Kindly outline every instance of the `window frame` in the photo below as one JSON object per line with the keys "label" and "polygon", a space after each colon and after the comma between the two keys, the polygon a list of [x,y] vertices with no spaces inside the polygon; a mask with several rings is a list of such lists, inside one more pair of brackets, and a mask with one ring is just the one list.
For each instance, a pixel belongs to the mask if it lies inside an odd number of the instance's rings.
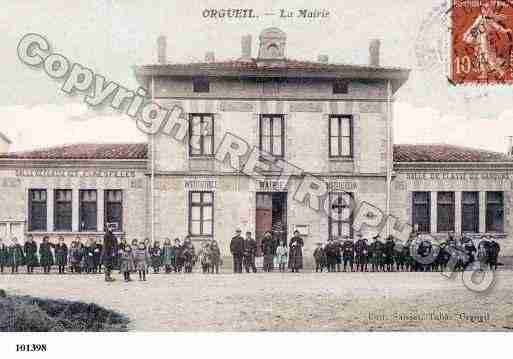
{"label": "window frame", "polygon": [[[486,191],[485,198],[485,229],[486,233],[504,233],[505,218],[504,213],[504,191]],[[490,230],[491,223],[488,222],[489,216],[489,205],[493,205],[500,205],[501,226],[500,230]],[[496,193],[500,194],[500,200],[498,203],[490,201],[489,196],[492,193]]]}
{"label": "window frame", "polygon": [[[188,133],[188,137],[189,157],[194,158],[210,158],[214,157],[215,153],[215,117],[213,113],[190,113],[189,116]],[[195,135],[201,137],[199,142],[200,146],[199,154],[193,152],[192,142],[193,130],[193,117],[200,117],[200,123],[204,123],[204,118],[209,117],[211,120],[212,125],[211,134],[211,153],[205,153],[204,144],[204,139],[206,136],[202,133]]]}
{"label": "window frame", "polygon": [[[328,145],[328,153],[330,159],[352,159],[354,155],[353,140],[354,131],[353,126],[353,115],[341,115],[333,114],[329,116],[328,127],[328,138],[329,136]],[[342,119],[347,119],[349,123],[349,136],[342,136]],[[349,138],[349,155],[342,154],[342,139]],[[333,155],[332,146],[332,138],[337,138],[338,151],[336,155]],[[334,135],[332,133],[332,120],[338,119],[337,130],[338,134]]]}
{"label": "window frame", "polygon": [[[123,224],[124,202],[124,194],[122,189],[105,189],[104,192],[104,229],[106,228],[107,224],[112,222],[108,221],[109,208],[109,204],[119,204],[121,209],[120,212],[119,225],[117,231],[122,233],[123,229]],[[121,195],[121,200],[119,201],[109,201],[108,193],[110,192],[119,192]]]}
{"label": "window frame", "polygon": [[[455,191],[438,191],[437,194],[437,225],[437,233],[454,232],[455,230],[455,222],[456,218],[455,207]],[[447,213],[449,213],[453,221],[448,222],[446,228],[441,228],[440,217],[441,219],[441,209],[445,208],[449,207],[453,210]],[[452,203],[446,203],[440,200],[442,194],[452,194]]]}
{"label": "window frame", "polygon": [[208,76],[194,76],[192,80],[193,85],[192,83],[193,91],[195,93],[209,93],[210,91],[210,80]]}
{"label": "window frame", "polygon": [[[285,114],[260,114],[259,119],[259,151],[267,153],[271,155],[275,158],[285,158]],[[274,123],[275,119],[279,119],[281,122],[281,132],[280,136],[281,142],[280,150],[281,154],[278,155],[274,153],[274,137],[279,137],[274,135]],[[263,143],[264,138],[263,131],[263,119],[265,118],[269,119],[269,135],[266,135],[269,141],[269,147],[270,151],[263,151]]]}
{"label": "window frame", "polygon": [[[47,231],[48,213],[48,193],[47,189],[39,188],[29,188],[28,191],[28,231],[31,232],[43,231]],[[33,223],[33,203],[44,203],[44,217],[42,221],[42,225],[41,228],[34,228]],[[33,198],[32,194],[37,191],[37,192],[45,193],[45,202],[40,201],[34,202],[32,198]]]}
{"label": "window frame", "polygon": [[[419,233],[430,233],[431,231],[431,223],[432,219],[431,206],[431,193],[428,191],[413,191],[412,194],[412,222],[413,226],[418,225],[419,229]],[[427,206],[427,208],[428,220],[426,225],[427,227],[427,231],[423,229],[418,221],[416,221],[416,212],[417,214],[416,206],[421,204]],[[415,200],[415,195],[418,193],[426,193],[427,195],[427,202],[426,204],[422,203],[418,204]]]}
{"label": "window frame", "polygon": [[[60,189],[60,188],[54,190],[54,230],[56,232],[72,232],[73,230],[73,190],[71,189]],[[58,213],[57,209],[59,203],[69,203],[70,205],[70,213],[69,217],[70,217],[69,227],[57,227],[58,221],[57,219],[60,213]],[[59,192],[62,192],[60,191],[65,191],[71,193],[71,199],[68,201],[57,201],[57,197]]]}
{"label": "window frame", "polygon": [[332,199],[334,195],[338,197],[337,203],[338,201],[340,205],[340,199],[344,195],[349,195],[350,199],[349,207],[351,207],[351,202],[354,202],[354,192],[329,192],[328,195],[329,208],[330,212],[328,218],[328,238],[337,239],[333,237],[332,232],[333,225],[336,225],[338,228],[337,232],[339,233],[337,237],[342,235],[341,230],[343,224],[349,224],[349,235],[352,239],[354,235],[353,223],[354,219],[353,211],[350,210],[350,214],[348,220],[334,220],[331,214],[333,210],[333,204]]}
{"label": "window frame", "polygon": [[[79,206],[78,210],[79,216],[79,224],[78,232],[98,232],[98,193],[97,189],[79,189]],[[84,213],[84,203],[94,203],[95,209],[94,207],[95,216],[94,227],[88,227],[82,228],[82,217]],[[85,192],[95,192],[95,201],[84,201],[82,197]]]}
{"label": "window frame", "polygon": [[[198,238],[199,237],[214,237],[214,224],[215,212],[214,214],[215,192],[213,191],[188,191],[188,232],[189,236]],[[192,215],[193,207],[200,207],[200,217],[199,221],[200,225],[200,234],[192,233],[192,222],[193,224]],[[212,207],[212,213],[210,234],[205,234],[203,227],[205,221],[204,219],[203,208],[206,207]],[[205,204],[203,198],[205,194],[210,194],[212,198],[210,203]],[[193,194],[200,194],[200,202],[193,202]]]}
{"label": "window frame", "polygon": [[337,79],[333,81],[332,86],[332,93],[335,94],[348,94],[349,92],[349,81],[342,79]]}
{"label": "window frame", "polygon": [[[480,206],[479,191],[461,191],[461,229],[462,233],[479,233],[480,211]],[[464,215],[465,207],[470,207],[471,205],[473,208],[473,216],[472,229],[465,228],[465,223],[468,223],[468,221],[465,221]],[[475,195],[475,202],[471,203],[464,202],[466,193]]]}

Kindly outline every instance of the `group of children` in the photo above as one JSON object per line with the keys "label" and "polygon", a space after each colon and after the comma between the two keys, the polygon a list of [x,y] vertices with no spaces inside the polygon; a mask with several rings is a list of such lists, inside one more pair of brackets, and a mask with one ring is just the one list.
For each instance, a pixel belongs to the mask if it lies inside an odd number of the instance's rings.
{"label": "group of children", "polygon": [[391,236],[384,241],[378,236],[368,239],[358,234],[355,242],[346,235],[335,240],[330,238],[326,244],[318,243],[313,254],[317,272],[321,272],[325,269],[329,272],[352,271],[371,272],[416,271],[445,271],[452,259],[455,270],[465,270],[468,265],[478,262],[485,268],[497,270],[500,245],[489,236],[484,236],[475,240],[465,236],[456,241],[454,234],[449,233],[446,240],[435,245],[427,238],[423,238],[418,233],[414,232],[409,240],[403,245],[397,245]]}

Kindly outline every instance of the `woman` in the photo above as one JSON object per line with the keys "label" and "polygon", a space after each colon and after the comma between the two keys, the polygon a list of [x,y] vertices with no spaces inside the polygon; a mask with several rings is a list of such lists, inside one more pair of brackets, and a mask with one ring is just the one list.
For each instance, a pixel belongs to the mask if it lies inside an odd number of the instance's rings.
{"label": "woman", "polygon": [[289,265],[293,273],[294,272],[299,272],[300,268],[301,270],[303,266],[302,249],[304,245],[303,239],[299,235],[299,231],[296,230],[293,237],[291,238],[289,246],[289,255],[290,261]]}
{"label": "woman", "polygon": [[54,262],[54,257],[52,251],[52,246],[50,242],[49,244],[49,238],[48,236],[44,236],[41,244],[39,249],[40,263],[43,268],[43,273],[48,274],[49,274],[52,266],[53,266]]}

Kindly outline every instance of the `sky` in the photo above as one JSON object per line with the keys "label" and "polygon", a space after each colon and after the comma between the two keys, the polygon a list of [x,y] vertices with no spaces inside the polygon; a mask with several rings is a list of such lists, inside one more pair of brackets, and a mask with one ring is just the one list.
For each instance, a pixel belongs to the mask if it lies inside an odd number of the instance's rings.
{"label": "sky", "polygon": [[[138,87],[133,74],[133,65],[156,62],[156,40],[159,35],[167,35],[168,62],[202,61],[206,51],[214,51],[217,60],[240,57],[240,37],[246,34],[253,35],[253,55],[257,50],[258,34],[268,26],[277,26],[287,33],[286,55],[291,58],[315,60],[319,54],[328,54],[332,63],[368,64],[368,42],[375,38],[381,39],[381,65],[411,69],[410,79],[396,94],[394,112],[394,142],[399,143],[448,143],[499,151],[506,151],[507,136],[513,135],[513,92],[510,86],[475,86],[455,87],[448,84],[446,77],[447,56],[444,46],[448,36],[447,23],[442,15],[447,7],[442,0],[424,0],[264,1],[225,1],[221,0],[163,1],[108,0],[95,2],[78,0],[16,1],[0,0],[0,55],[2,59],[0,70],[0,130],[13,140],[12,150],[21,150],[75,142],[128,142],[146,140],[131,121],[117,112],[90,108],[83,102],[83,95],[70,96],[59,90],[63,83],[51,79],[40,69],[33,69],[22,63],[15,54],[18,43],[27,32],[45,35],[53,50],[128,88],[134,89]],[[211,19],[202,17],[203,9],[252,8],[259,17],[255,19]],[[302,9],[329,10],[329,17],[317,19],[282,18],[264,13],[278,13],[280,9],[295,11]]]}

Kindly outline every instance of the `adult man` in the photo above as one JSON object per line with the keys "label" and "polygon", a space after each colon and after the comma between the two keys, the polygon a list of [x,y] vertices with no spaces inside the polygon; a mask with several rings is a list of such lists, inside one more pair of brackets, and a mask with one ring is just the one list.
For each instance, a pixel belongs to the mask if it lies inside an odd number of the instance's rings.
{"label": "adult man", "polygon": [[394,270],[394,253],[395,243],[392,236],[388,236],[385,243],[383,248],[384,250],[384,263],[386,266],[386,271],[390,272]]}
{"label": "adult man", "polygon": [[111,272],[118,253],[118,241],[112,232],[112,228],[111,225],[107,225],[106,231],[104,236],[103,249],[102,258],[103,256],[103,263],[105,268],[104,273],[105,271],[105,282],[111,282],[115,280],[111,276]]}
{"label": "adult man", "polygon": [[257,243],[255,239],[251,237],[251,232],[246,232],[246,237],[244,241],[244,255],[243,260],[246,273],[250,273],[250,268],[254,274],[257,272],[255,262],[255,257],[257,249]]}
{"label": "adult man", "polygon": [[489,255],[489,259],[490,269],[495,270],[497,270],[498,264],[498,258],[500,251],[500,246],[498,242],[494,240],[493,241],[491,236],[489,237],[490,241],[489,250],[490,251]]}
{"label": "adult man", "polygon": [[230,245],[230,250],[233,257],[234,273],[242,273],[242,264],[244,253],[244,240],[241,234],[241,230],[237,229],[236,234],[232,239]]}
{"label": "adult man", "polygon": [[304,241],[300,235],[299,231],[295,230],[294,232],[294,236],[291,238],[289,246],[289,265],[292,271],[297,273],[299,270],[303,268],[303,264],[302,249],[304,245]]}
{"label": "adult man", "polygon": [[360,269],[361,272],[365,271],[367,263],[367,256],[368,246],[367,242],[363,239],[361,234],[359,232],[357,236],[358,238],[355,244],[355,249],[356,259],[357,269]]}
{"label": "adult man", "polygon": [[264,256],[263,265],[265,272],[272,272],[274,268],[274,257],[276,249],[275,242],[270,232],[266,232],[262,241],[262,251]]}
{"label": "adult man", "polygon": [[334,238],[328,238],[328,242],[326,246],[326,252],[327,266],[328,272],[335,272],[337,256],[338,247],[333,239]]}

